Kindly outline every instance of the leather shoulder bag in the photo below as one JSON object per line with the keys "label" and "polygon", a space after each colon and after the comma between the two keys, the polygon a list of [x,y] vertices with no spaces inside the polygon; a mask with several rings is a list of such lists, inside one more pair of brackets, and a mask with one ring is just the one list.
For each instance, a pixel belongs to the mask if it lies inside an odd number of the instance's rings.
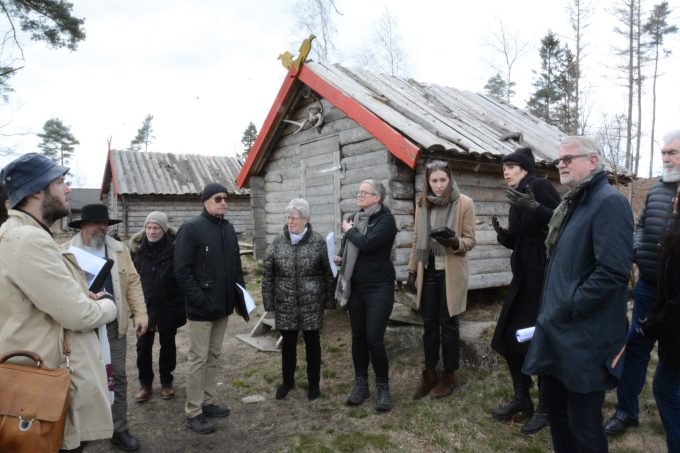
{"label": "leather shoulder bag", "polygon": [[[68,404],[70,373],[69,360],[70,350],[64,334],[64,354],[67,366],[62,369],[53,369],[42,366],[43,361],[40,355],[31,351],[21,350],[12,351],[0,356],[0,452],[58,452],[62,445]],[[37,366],[23,365],[6,362],[13,357],[26,357],[34,361]]]}

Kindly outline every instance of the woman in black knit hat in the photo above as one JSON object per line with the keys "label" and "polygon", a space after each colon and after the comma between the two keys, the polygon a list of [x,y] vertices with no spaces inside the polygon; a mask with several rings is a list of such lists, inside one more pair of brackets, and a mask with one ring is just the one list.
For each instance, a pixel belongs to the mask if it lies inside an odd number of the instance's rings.
{"label": "woman in black knit hat", "polygon": [[535,412],[530,395],[531,377],[521,372],[529,342],[518,343],[515,334],[518,329],[534,326],[537,317],[544,273],[547,262],[545,244],[548,223],[556,206],[560,203],[560,196],[550,181],[534,176],[535,162],[531,148],[523,147],[502,158],[504,179],[508,186],[506,196],[510,205],[507,229],[501,227],[496,216],[492,216],[492,223],[499,243],[513,251],[511,257],[512,280],[505,298],[491,344],[494,349],[506,359],[512,379],[514,393],[513,399],[494,410],[492,414],[496,419],[507,420],[519,413],[533,416],[522,428],[522,433],[529,434],[535,432],[547,425],[547,415],[540,400],[540,390],[538,407]]}

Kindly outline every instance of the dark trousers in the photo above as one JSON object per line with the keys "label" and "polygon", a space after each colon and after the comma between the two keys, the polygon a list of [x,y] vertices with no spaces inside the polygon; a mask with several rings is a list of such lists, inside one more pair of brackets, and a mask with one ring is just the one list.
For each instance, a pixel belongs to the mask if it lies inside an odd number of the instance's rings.
{"label": "dark trousers", "polygon": [[653,380],[653,391],[659,412],[666,434],[667,446],[669,453],[680,453],[680,369],[677,365],[670,367],[663,361],[659,361],[655,373]]}
{"label": "dark trousers", "polygon": [[[319,330],[305,330],[303,334],[305,345],[307,368],[308,383],[311,385],[318,385],[320,378],[321,350]],[[292,387],[294,384],[294,377],[297,360],[297,348],[298,330],[281,330],[282,340],[282,370],[283,382]]]}
{"label": "dark trousers", "polygon": [[348,305],[348,312],[350,319],[352,334],[352,356],[356,377],[368,377],[368,366],[371,361],[376,377],[376,383],[387,383],[389,379],[389,368],[388,359],[384,343],[384,337],[394,301],[394,288],[392,282],[378,283],[353,283],[351,296]]}
{"label": "dark trousers", "polygon": [[116,320],[106,325],[108,338],[110,349],[112,373],[114,388],[114,401],[111,407],[113,423],[113,432],[116,433],[128,430],[127,411],[128,407],[127,400],[127,388],[126,359],[127,345],[126,336],[118,337],[118,324]]}
{"label": "dark trousers", "polygon": [[444,371],[451,372],[459,369],[459,353],[460,341],[458,316],[449,316],[446,293],[445,271],[425,270],[420,306],[424,327],[423,339],[426,368],[435,368],[439,360],[440,345]]}
{"label": "dark trousers", "polygon": [[[173,385],[173,377],[172,373],[175,369],[176,365],[176,345],[175,340],[177,329],[167,331],[158,331],[160,345],[159,360],[159,370],[161,386],[165,387]],[[154,379],[154,374],[152,365],[153,361],[152,351],[156,332],[152,330],[148,330],[145,334],[137,338],[137,365],[139,373],[139,379],[141,387],[151,387]]]}
{"label": "dark trousers", "polygon": [[584,394],[570,391],[557,379],[551,376],[543,376],[541,397],[547,410],[552,440],[555,453],[599,453],[608,451],[608,444],[603,425],[602,408],[605,396],[605,391],[592,392]]}
{"label": "dark trousers", "polygon": [[645,338],[637,332],[639,325],[639,320],[646,318],[648,311],[656,301],[657,291],[656,287],[650,285],[640,278],[634,288],[634,303],[631,324],[628,334],[622,374],[617,389],[617,402],[616,411],[621,412],[631,418],[637,419],[639,415],[639,396],[645,384],[650,355],[655,343]]}

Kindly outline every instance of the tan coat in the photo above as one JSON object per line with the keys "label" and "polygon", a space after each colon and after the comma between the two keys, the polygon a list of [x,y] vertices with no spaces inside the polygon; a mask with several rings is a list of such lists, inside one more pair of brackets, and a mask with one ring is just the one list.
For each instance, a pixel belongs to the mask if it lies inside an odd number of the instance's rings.
{"label": "tan coat", "polygon": [[[106,298],[95,302],[88,298],[85,277],[72,254],[62,252],[49,233],[27,214],[11,209],[9,219],[0,229],[0,354],[22,348],[41,354],[46,367],[56,368],[65,367],[62,352],[64,328],[71,348],[71,378],[69,402],[63,445],[65,449],[77,448],[82,441],[110,438],[113,430],[106,372],[101,360],[100,345],[94,329],[115,319],[116,311],[114,303]],[[34,363],[21,359],[11,359],[20,363]]]}
{"label": "tan coat", "polygon": [[[128,327],[128,321],[131,311],[134,324],[141,321],[148,324],[148,317],[140,278],[132,261],[129,249],[125,245],[107,235],[105,242],[108,255],[114,262],[111,272],[115,301],[118,308],[118,336],[122,337],[126,334]],[[82,236],[80,232],[69,241],[61,245],[62,249],[66,250],[71,246],[80,248],[82,244]]]}
{"label": "tan coat", "polygon": [[[448,246],[445,259],[446,291],[447,303],[450,316],[457,316],[466,310],[468,283],[468,260],[466,254],[476,245],[475,232],[475,220],[474,205],[472,199],[462,193],[457,204],[454,225],[447,225],[455,231],[459,239],[459,248],[455,251]],[[416,206],[414,239],[408,269],[417,273],[416,282],[417,291],[416,304],[420,308],[420,303],[424,273],[424,263],[416,261],[416,246],[418,235],[418,217],[420,213],[420,208]]]}

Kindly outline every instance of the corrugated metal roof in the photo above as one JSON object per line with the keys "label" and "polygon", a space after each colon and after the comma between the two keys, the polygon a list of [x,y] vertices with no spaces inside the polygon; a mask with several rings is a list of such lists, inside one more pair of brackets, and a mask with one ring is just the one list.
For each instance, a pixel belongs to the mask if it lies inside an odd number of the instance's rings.
{"label": "corrugated metal roof", "polygon": [[239,189],[236,184],[236,179],[243,165],[236,157],[148,152],[122,151],[112,150],[107,168],[111,170],[111,177],[115,179],[114,185],[117,189],[117,194],[137,194],[141,195],[156,194],[176,195],[199,194],[205,185],[211,182],[218,182],[224,185],[230,194],[243,195],[250,193],[248,189]]}
{"label": "corrugated metal roof", "polygon": [[72,188],[69,203],[72,211],[79,212],[85,204],[99,203],[101,202],[99,196],[99,189],[81,188]]}

